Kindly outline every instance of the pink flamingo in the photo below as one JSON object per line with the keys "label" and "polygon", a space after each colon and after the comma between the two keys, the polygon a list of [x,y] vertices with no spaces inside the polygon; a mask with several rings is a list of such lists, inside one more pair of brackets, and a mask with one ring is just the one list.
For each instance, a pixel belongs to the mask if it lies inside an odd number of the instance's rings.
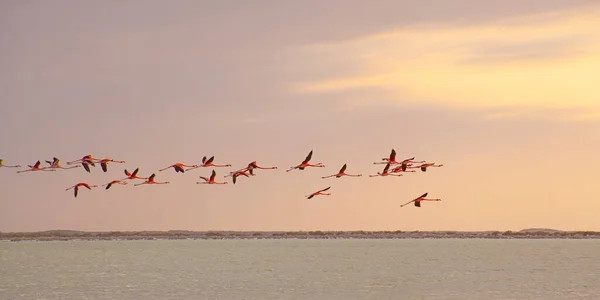
{"label": "pink flamingo", "polygon": [[106,184],[105,184],[101,186],[106,186],[106,190],[110,189],[113,185],[117,185],[117,184],[121,185],[125,185],[129,184],[125,181],[121,180],[114,180],[110,182]]}
{"label": "pink flamingo", "polygon": [[412,167],[410,168],[420,168],[422,172],[426,172],[428,167],[443,167],[443,164],[438,164],[440,165],[433,163],[427,163]]}
{"label": "pink flamingo", "polygon": [[49,164],[50,166],[45,168],[50,169],[68,169],[79,168],[80,166],[81,165],[77,165],[70,167],[64,167],[60,166],[60,161],[58,158],[54,157],[53,156],[53,161],[50,161],[46,160],[45,162]]}
{"label": "pink flamingo", "polygon": [[287,172],[291,171],[295,169],[303,170],[307,167],[326,167],[321,163],[313,164],[309,164],[310,159],[311,160],[313,152],[313,150],[311,150],[305,159],[302,163],[287,170],[285,171]]}
{"label": "pink flamingo", "polygon": [[29,169],[18,171],[16,172],[19,173],[34,171],[57,171],[54,169],[49,169],[45,167],[43,168],[40,167],[41,163],[39,160],[32,166],[33,165],[26,165],[30,168]]}
{"label": "pink flamingo", "polygon": [[322,193],[330,189],[332,187],[327,187],[327,188],[320,190],[311,194],[307,196],[304,197],[307,197],[309,199],[313,198],[314,196],[321,195],[331,195],[331,193]]}
{"label": "pink flamingo", "polygon": [[384,176],[404,176],[401,174],[396,174],[388,173],[388,170],[390,166],[389,162],[385,167],[382,173],[379,172],[375,175],[369,175],[369,177]]}
{"label": "pink flamingo", "polygon": [[133,185],[136,186],[138,186],[146,184],[169,184],[169,182],[158,182],[154,181],[155,175],[155,173],[153,173],[147,180],[141,183]]}
{"label": "pink flamingo", "polygon": [[81,182],[71,187],[66,189],[65,191],[67,191],[74,188],[74,196],[75,198],[79,195],[78,194],[79,187],[84,187],[90,190],[91,190],[92,187],[97,187],[97,185],[90,185],[84,182]]}
{"label": "pink flamingo", "polygon": [[425,193],[419,197],[408,202],[404,204],[400,205],[400,207],[403,207],[413,202],[416,207],[421,207],[420,201],[441,201],[441,199],[428,199],[424,198],[429,194],[427,192]]}
{"label": "pink flamingo", "polygon": [[254,175],[253,172],[254,169],[277,169],[277,167],[276,166],[270,167],[262,167],[258,166],[256,161],[252,161],[254,162],[249,163],[245,170],[248,170],[250,174],[250,175]]}
{"label": "pink flamingo", "polygon": [[174,164],[169,166],[165,168],[159,170],[159,172],[165,171],[166,170],[170,168],[174,168],[175,172],[178,173],[184,173],[184,167],[196,168],[199,166],[197,165],[186,165],[182,163],[176,163]]}
{"label": "pink flamingo", "polygon": [[322,177],[322,179],[333,177],[339,178],[343,176],[360,177],[362,176],[362,174],[358,174],[352,175],[354,174],[349,174],[345,173],[347,166],[348,165],[344,164],[337,174],[330,175],[328,176]]}
{"label": "pink flamingo", "polygon": [[202,177],[204,176],[199,176],[200,178],[204,180],[204,182],[197,182],[197,184],[226,184],[229,182],[216,182],[215,180],[216,174],[215,170],[212,170],[212,174],[211,174],[210,178]]}
{"label": "pink flamingo", "polygon": [[103,171],[103,172],[107,172],[107,166],[109,162],[120,163],[125,163],[125,161],[115,160],[109,158],[106,158],[96,161],[99,162]]}

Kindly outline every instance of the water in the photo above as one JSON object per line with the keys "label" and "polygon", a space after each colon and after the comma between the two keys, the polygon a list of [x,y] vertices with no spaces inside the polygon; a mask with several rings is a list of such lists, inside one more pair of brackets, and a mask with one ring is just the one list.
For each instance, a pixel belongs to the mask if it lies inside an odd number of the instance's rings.
{"label": "water", "polygon": [[600,240],[446,240],[175,240],[129,241],[0,242],[0,299],[62,299],[178,299],[291,299],[351,300],[356,299],[499,299],[556,300],[577,299],[600,299]]}

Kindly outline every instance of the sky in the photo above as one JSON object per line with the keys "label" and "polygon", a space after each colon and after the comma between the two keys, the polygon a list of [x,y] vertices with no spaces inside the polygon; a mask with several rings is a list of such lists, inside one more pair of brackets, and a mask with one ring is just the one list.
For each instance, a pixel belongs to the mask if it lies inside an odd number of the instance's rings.
{"label": "sky", "polygon": [[[98,167],[87,173],[82,169],[19,173],[14,168],[0,168],[0,232],[64,229],[92,231],[165,230],[514,230],[529,228],[600,231],[600,176],[600,84],[600,2],[576,0],[519,1],[515,0],[339,1],[190,1],[30,1],[0,2],[0,156],[6,165],[26,165],[58,157],[63,163],[89,155],[124,160],[126,164],[110,164],[106,174]],[[234,185],[197,185],[198,177],[210,175],[210,168],[185,172],[157,171],[174,163],[199,164],[203,156],[214,156],[216,164],[233,164],[232,168],[216,168],[217,179],[256,160],[260,166],[277,166],[278,170],[259,170],[253,178],[242,178]],[[398,177],[368,177],[384,167],[372,164],[389,155],[393,147],[399,159],[414,157],[445,166]],[[156,181],[170,181],[170,185],[126,186],[82,190],[76,199],[67,188],[81,181],[99,185],[124,177],[123,170],[139,168],[141,177],[156,173]],[[300,162],[313,149],[313,163],[322,162],[327,167],[284,172]],[[363,173],[361,178],[320,179],[336,172],[346,163],[348,173]],[[425,192],[443,201],[399,207]],[[330,185],[332,195],[305,199],[306,195]]]}

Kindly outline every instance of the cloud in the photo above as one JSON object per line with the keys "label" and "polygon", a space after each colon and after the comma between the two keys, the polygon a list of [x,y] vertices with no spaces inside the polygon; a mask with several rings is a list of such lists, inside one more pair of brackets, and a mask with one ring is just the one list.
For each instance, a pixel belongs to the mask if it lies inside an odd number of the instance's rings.
{"label": "cloud", "polygon": [[[502,110],[491,113],[493,118],[516,117],[523,115],[523,111],[533,115],[538,110],[550,111],[560,120],[600,120],[600,96],[597,80],[600,74],[600,6],[590,6],[584,8],[506,19],[484,24],[459,26],[448,24],[422,24],[339,43],[309,45],[297,51],[305,69],[310,66],[321,76],[317,79],[305,80],[294,86],[294,91],[302,93],[337,93],[357,89],[370,88],[394,93],[397,104],[444,106],[463,109]],[[328,61],[336,61],[339,69],[358,69],[349,75],[340,75]],[[324,64],[328,67],[330,76],[323,76],[324,72],[319,67]]]}

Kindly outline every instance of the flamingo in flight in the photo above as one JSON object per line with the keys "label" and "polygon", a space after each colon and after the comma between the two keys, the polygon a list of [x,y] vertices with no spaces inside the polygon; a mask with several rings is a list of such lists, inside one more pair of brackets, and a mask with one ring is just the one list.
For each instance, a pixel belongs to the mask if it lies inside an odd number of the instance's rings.
{"label": "flamingo in flight", "polygon": [[94,160],[99,160],[94,158],[93,158],[91,154],[87,154],[89,155],[86,155],[80,159],[79,159],[65,163],[68,165],[70,165],[82,163],[87,163],[95,167]]}
{"label": "flamingo in flight", "polygon": [[105,184],[101,186],[106,186],[106,190],[110,189],[113,185],[117,185],[117,184],[121,185],[125,185],[129,184],[125,181],[121,180],[114,180],[110,182],[106,184]]}
{"label": "flamingo in flight", "polygon": [[393,165],[394,164],[398,164],[398,162],[396,160],[396,151],[392,148],[391,152],[389,156],[389,158],[382,158],[382,161],[384,162],[375,162],[372,164],[389,164]]}
{"label": "flamingo in flight", "polygon": [[4,165],[3,163],[3,159],[0,159],[0,167],[15,168],[21,167],[21,165]]}
{"label": "flamingo in flight", "polygon": [[375,175],[369,175],[369,177],[384,176],[403,176],[403,174],[396,174],[388,173],[388,171],[390,166],[389,162],[385,167],[383,171],[384,172],[379,172]]}
{"label": "flamingo in flight", "polygon": [[213,163],[214,161],[215,156],[213,156],[207,159],[207,155],[202,158],[202,164],[200,165],[196,165],[191,168],[190,168],[185,171],[195,169],[201,167],[231,167],[231,164],[218,165]]}
{"label": "flamingo in flight", "polygon": [[[407,166],[408,165],[404,164],[403,165],[395,167],[391,170],[390,169],[389,173],[394,173],[411,172],[417,172],[414,170],[407,170]],[[409,163],[408,167],[410,165]]]}
{"label": "flamingo in flight", "polygon": [[155,173],[153,173],[153,174],[149,176],[147,180],[143,182],[138,184],[134,184],[134,186],[138,186],[146,184],[169,184],[169,182],[158,182],[154,181],[155,175]]}
{"label": "flamingo in flight", "polygon": [[425,163],[425,161],[414,161],[415,157],[413,157],[404,160],[400,162],[401,166],[403,172],[405,172],[407,168],[411,166],[415,163]]}
{"label": "flamingo in flight", "polygon": [[114,160],[109,158],[105,158],[97,161],[99,164],[100,162],[101,167],[103,171],[103,172],[107,172],[107,167],[109,162],[120,163],[125,163],[125,161]]}
{"label": "flamingo in flight", "polygon": [[441,199],[426,199],[425,196],[426,198],[428,194],[427,192],[425,193],[419,197],[408,202],[404,204],[400,205],[400,207],[403,207],[413,202],[416,207],[421,207],[420,201],[441,201]]}
{"label": "flamingo in flight", "polygon": [[235,184],[237,180],[237,177],[241,176],[245,176],[247,177],[251,176],[255,176],[251,171],[246,169],[242,169],[234,172],[232,172],[228,175],[227,175],[223,177],[227,177],[231,176],[233,184]]}
{"label": "flamingo in flight", "polygon": [[262,167],[258,166],[256,161],[252,161],[254,162],[249,163],[247,167],[246,168],[247,171],[249,171],[250,175],[254,175],[253,172],[254,169],[277,169],[277,167],[276,166],[270,167]]}
{"label": "flamingo in flight", "polygon": [[212,174],[211,174],[210,178],[202,177],[204,176],[199,176],[200,178],[204,180],[204,182],[197,182],[197,184],[226,184],[229,182],[217,182],[214,180],[216,176],[216,171],[214,170],[212,170]]}
{"label": "flamingo in flight", "polygon": [[303,170],[307,167],[325,167],[322,163],[312,164],[309,163],[310,159],[311,160],[313,152],[313,150],[311,150],[302,163],[287,170],[285,171],[287,172],[291,171],[295,169]]}
{"label": "flamingo in flight", "polygon": [[80,167],[80,165],[76,165],[69,167],[64,167],[60,166],[60,160],[58,159],[59,158],[53,157],[53,161],[50,161],[46,160],[45,162],[49,164],[49,167],[45,167],[48,169],[71,169]]}
{"label": "flamingo in flight", "polygon": [[29,169],[18,171],[16,172],[19,173],[34,171],[57,171],[54,169],[49,169],[45,167],[42,168],[40,167],[41,163],[39,160],[32,166],[33,165],[26,165],[30,168]]}
{"label": "flamingo in flight", "polygon": [[345,173],[346,167],[347,169],[347,164],[344,164],[337,174],[330,175],[328,176],[322,177],[322,179],[333,177],[339,178],[343,176],[360,177],[362,176],[362,174],[358,174],[352,175],[354,174],[349,174]]}
{"label": "flamingo in flight", "polygon": [[71,189],[74,189],[74,197],[76,198],[78,195],[79,187],[84,187],[90,190],[91,190],[92,187],[97,187],[97,185],[90,185],[84,182],[81,182],[71,187],[66,189],[65,191],[67,191]]}
{"label": "flamingo in flight", "polygon": [[331,187],[332,186],[328,187],[313,193],[307,196],[304,197],[307,197],[309,199],[313,198],[314,196],[321,195],[331,195],[331,193],[323,193],[326,191],[330,189]]}
{"label": "flamingo in flight", "polygon": [[175,172],[179,173],[184,173],[184,167],[196,168],[199,166],[195,165],[186,165],[182,163],[176,163],[174,164],[169,166],[165,168],[159,170],[159,172],[161,172],[166,170],[170,168],[174,168]]}
{"label": "flamingo in flight", "polygon": [[433,163],[427,163],[412,167],[410,168],[420,168],[422,172],[426,172],[428,167],[443,167],[443,164],[438,164],[440,165]]}
{"label": "flamingo in flight", "polygon": [[122,180],[130,179],[128,180],[138,179],[142,179],[146,180],[149,178],[139,177],[137,175],[139,168],[137,168],[131,173],[129,173],[126,168],[124,171],[127,177]]}

